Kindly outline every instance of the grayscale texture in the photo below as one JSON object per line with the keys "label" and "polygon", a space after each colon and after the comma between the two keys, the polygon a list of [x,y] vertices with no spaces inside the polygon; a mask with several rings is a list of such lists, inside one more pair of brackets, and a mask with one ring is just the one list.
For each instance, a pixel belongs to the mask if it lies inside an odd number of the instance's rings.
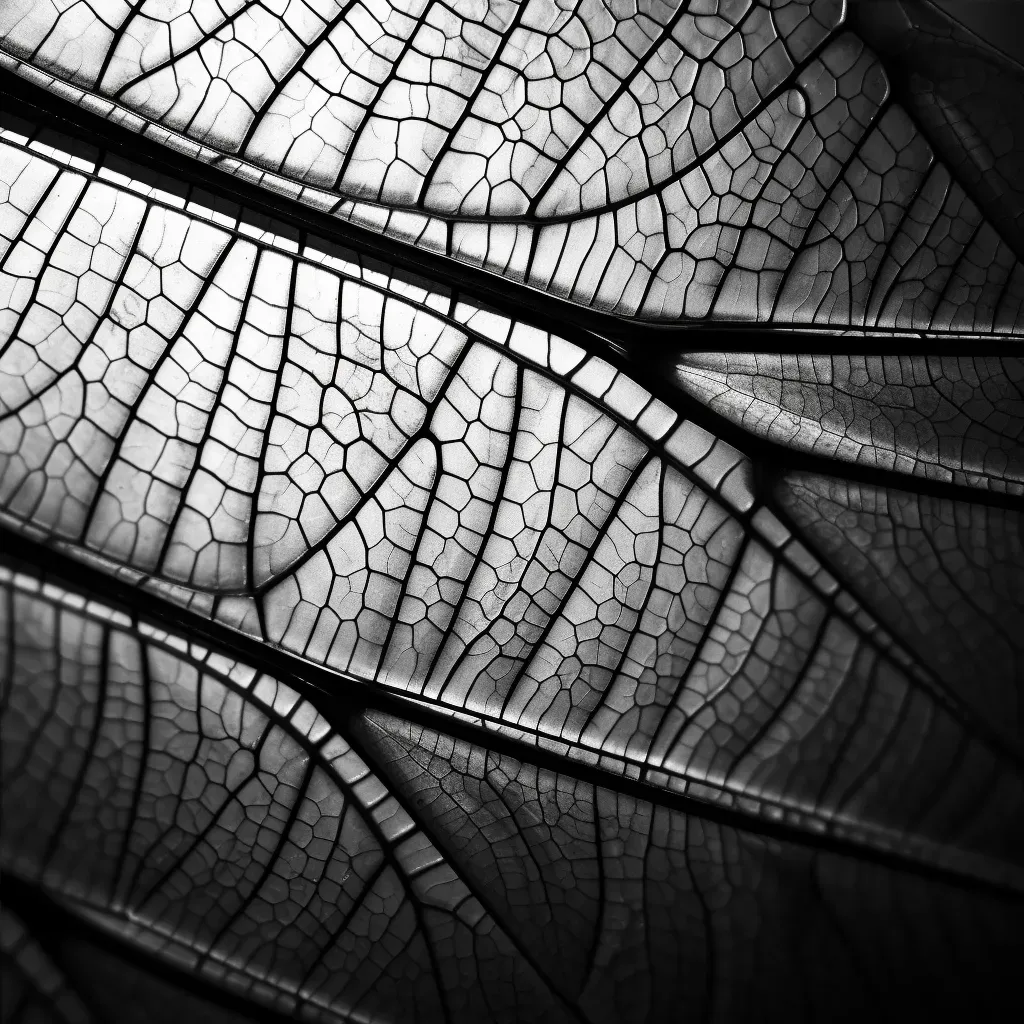
{"label": "grayscale texture", "polygon": [[4,906],[0,911],[0,1011],[5,1022],[20,1024],[36,1021],[52,1021],[56,1024],[92,1024],[92,1016],[68,984],[62,973],[35,939],[23,921]]}
{"label": "grayscale texture", "polygon": [[109,10],[16,0],[0,18],[8,62],[87,105],[163,138],[209,162],[372,228],[590,307],[656,321],[710,318],[891,328],[1010,332],[1021,325],[1024,273],[1016,255],[892,95],[884,66],[843,23],[844,0],[709,0],[640,4],[596,0],[565,6],[546,0],[459,3],[268,2],[112,3]]}
{"label": "grayscale texture", "polygon": [[938,356],[790,356],[774,354],[697,353],[687,355],[678,363],[678,383],[687,392],[753,434],[779,444],[841,460],[1021,495],[1024,491],[1024,418],[1024,363],[1018,358]]}
{"label": "grayscale texture", "polygon": [[47,0],[0,7],[0,741],[3,1024],[239,1024],[244,1021],[632,1024],[1012,1018],[1024,1005],[1013,975],[1024,951],[1024,359],[1023,41],[992,5],[972,14],[952,0],[523,0]]}
{"label": "grayscale texture", "polygon": [[[334,727],[294,690],[268,676],[95,604],[80,611],[68,596],[24,578],[7,583],[4,602],[15,623],[18,672],[5,696],[5,843],[13,870],[102,913],[104,924],[240,991],[252,989],[286,1013],[327,1020],[333,1010],[375,1020],[666,1020],[680,1003],[725,1019],[743,1019],[765,1001],[788,1008],[818,1001],[833,1019],[857,1020],[885,980],[857,964],[880,939],[919,985],[941,964],[986,957],[964,925],[984,931],[1017,916],[1013,903],[947,888],[897,870],[771,840],[573,778],[416,726],[386,714],[365,713]],[[932,785],[893,793],[905,817],[928,819],[919,802]],[[925,953],[896,953],[921,926],[941,929]],[[859,714],[867,720],[884,713],[884,702]],[[953,930],[940,923],[949,914],[961,924]],[[951,816],[932,804],[934,819]]]}

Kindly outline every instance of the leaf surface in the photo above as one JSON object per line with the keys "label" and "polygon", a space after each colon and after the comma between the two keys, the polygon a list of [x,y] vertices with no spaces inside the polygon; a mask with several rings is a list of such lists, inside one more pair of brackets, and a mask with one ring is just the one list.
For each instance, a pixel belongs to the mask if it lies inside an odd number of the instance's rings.
{"label": "leaf surface", "polygon": [[968,332],[1010,332],[1020,323],[1024,284],[1018,249],[1005,242],[902,107],[892,102],[884,65],[844,24],[843,0],[777,0],[623,5],[592,0],[564,9],[544,0],[474,4],[417,3],[400,8],[365,3],[199,5],[188,12],[155,2],[119,7],[113,17],[19,0],[0,21],[8,65],[87,106],[242,177],[251,178],[337,216],[594,309],[654,321],[729,320]]}
{"label": "leaf surface", "polygon": [[608,1022],[914,1019],[923,1013],[989,1019],[1013,1001],[1022,890],[1022,665],[1022,259],[1018,39],[991,4],[980,14],[944,0],[683,0],[674,3],[326,0],[32,4],[14,0],[0,18],[0,325],[0,703],[5,1021],[236,1021]]}
{"label": "leaf surface", "polygon": [[[555,771],[374,711],[328,722],[306,697],[272,677],[119,612],[20,575],[5,582],[6,628],[14,631],[16,672],[4,692],[4,851],[10,870],[63,896],[97,925],[280,1012],[323,1021],[340,1017],[430,1020],[640,1020],[665,1018],[682,1002],[698,1015],[737,1019],[768,1002],[781,1013],[803,1005],[823,1013],[841,995],[840,1019],[857,1019],[884,986],[898,1009],[941,964],[987,979],[1007,947],[980,947],[962,931],[964,922],[990,936],[1010,933],[1020,899],[963,890],[902,868],[761,835],[652,798],[638,798]],[[881,936],[900,983],[891,988],[873,949]],[[939,986],[935,997],[952,1000],[964,989]],[[922,920],[932,921],[932,937],[921,945]]]}

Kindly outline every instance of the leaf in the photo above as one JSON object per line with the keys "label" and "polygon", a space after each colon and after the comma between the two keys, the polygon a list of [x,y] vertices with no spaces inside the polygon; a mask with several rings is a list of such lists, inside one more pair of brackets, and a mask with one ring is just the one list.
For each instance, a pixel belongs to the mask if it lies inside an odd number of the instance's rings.
{"label": "leaf", "polygon": [[[69,898],[96,922],[235,990],[247,991],[285,1013],[453,1020],[637,1020],[666,1018],[681,1004],[700,1016],[740,1017],[770,999],[780,1012],[808,1000],[822,1012],[841,999],[840,1019],[857,1019],[881,981],[872,947],[882,937],[903,974],[893,992],[895,1008],[949,956],[958,971],[974,955],[999,957],[999,949],[967,951],[962,928],[947,934],[940,921],[950,913],[991,935],[1016,933],[1017,899],[960,890],[895,867],[754,834],[697,813],[591,784],[374,711],[328,722],[301,693],[267,675],[125,615],[21,576],[5,584],[8,629],[13,623],[16,672],[4,696],[5,853],[13,871]],[[917,918],[893,909],[923,901],[942,938],[936,945],[909,941]]]}
{"label": "leaf", "polygon": [[192,15],[152,2],[101,18],[82,3],[66,11],[21,0],[0,21],[9,66],[82,104],[215,165],[353,222],[602,311],[671,323],[696,318],[1007,333],[1020,323],[1024,279],[1017,250],[1004,242],[904,111],[890,101],[888,77],[877,57],[845,29],[842,0],[739,0],[646,5],[641,9],[587,2],[566,10],[547,2],[468,4],[417,3],[402,11],[358,3],[290,4],[282,10],[237,1]]}
{"label": "leaf", "polygon": [[1024,453],[1017,414],[1021,401],[1022,364],[1018,358],[936,356],[840,356],[802,357],[770,354],[698,353],[684,355],[677,371],[681,388],[754,435],[779,444],[840,460],[1016,494],[1024,492]]}
{"label": "leaf", "polygon": [[[15,841],[14,871],[160,932],[188,951],[193,970],[207,963],[236,964],[315,1005],[402,1019],[418,1011],[433,1019],[457,1008],[468,1020],[492,1016],[458,949],[468,944],[490,968],[488,992],[498,1006],[530,1008],[550,1019],[562,1018],[527,960],[517,956],[505,934],[353,747],[293,690],[242,666],[192,650],[178,638],[106,625],[43,599],[11,593],[16,620],[25,632],[13,658],[21,670],[56,655],[52,693],[35,692],[15,677],[5,718],[6,842]],[[68,751],[42,793],[32,777],[53,770],[54,744]],[[69,737],[62,724],[79,725]]]}
{"label": "leaf", "polygon": [[62,974],[35,940],[22,921],[5,907],[0,909],[0,978],[3,982],[3,1020],[18,1024],[23,1020],[38,1019],[54,1020],[63,1024],[88,1024],[92,1019],[87,1009],[69,988]]}
{"label": "leaf", "polygon": [[[188,1019],[200,1024],[244,1024],[282,1021],[281,1016],[238,994],[223,991],[215,980],[207,980],[168,961],[159,961],[112,930],[99,931],[85,920],[103,918],[98,912],[79,917],[73,909],[6,876],[4,882],[5,907],[0,911],[7,937],[14,939],[14,945],[0,953],[4,1020],[16,1024],[56,1020],[60,1022],[106,1021],[112,1024],[130,1024],[142,1020],[165,1024]],[[14,911],[23,911],[30,924]]]}
{"label": "leaf", "polygon": [[895,2],[876,20],[865,5],[818,0],[622,5],[302,3],[145,3],[113,8],[14,4],[0,13],[0,80],[12,86],[0,117],[0,695],[4,968],[20,994],[3,1019],[41,1012],[92,1020],[616,1021],[892,1018],[954,1012],[987,1019],[1012,1000],[1022,882],[1021,629],[1021,271],[1013,39],[947,3]]}
{"label": "leaf", "polygon": [[884,5],[856,0],[848,8],[852,27],[885,60],[896,97],[906,107],[937,152],[1018,254],[1024,241],[1024,207],[1017,185],[1024,155],[1024,122],[1018,99],[1024,67],[1024,49],[1011,6],[1002,0],[976,4],[942,1],[926,3],[899,1]]}
{"label": "leaf", "polygon": [[844,575],[857,580],[860,593],[925,661],[996,727],[1019,736],[1020,690],[1009,681],[1021,678],[1020,649],[1015,633],[1021,604],[1015,582],[1024,567],[1021,513],[794,473],[779,484],[778,499],[794,521]]}
{"label": "leaf", "polygon": [[[13,194],[30,174],[79,200],[47,258],[33,302],[24,306],[0,368],[27,394],[4,417],[3,507],[24,524],[156,583],[189,606],[335,672],[415,695],[428,705],[467,711],[536,743],[557,741],[571,758],[607,757],[649,780],[732,805],[739,794],[759,814],[788,811],[824,827],[834,817],[883,845],[908,809],[884,795],[888,773],[908,770],[886,753],[890,744],[939,743],[919,784],[926,795],[946,751],[969,745],[968,762],[1007,781],[971,814],[972,847],[993,854],[985,835],[1018,797],[1019,769],[996,736],[963,736],[969,700],[888,634],[767,508],[755,506],[747,460],[596,356],[440,292],[426,291],[281,235],[250,242],[257,225],[241,220],[233,232],[140,197],[143,182],[113,188],[105,165],[87,179],[12,148]],[[60,317],[49,302],[64,274],[81,274],[75,304]],[[958,858],[928,843],[958,843],[958,832],[922,829],[926,860]],[[104,279],[82,241],[96,224],[91,252],[120,251]],[[960,802],[977,803],[972,791],[951,791],[953,820]],[[882,792],[859,792],[869,765]],[[15,248],[6,265],[17,280],[23,258]],[[21,230],[31,238],[39,212]]]}

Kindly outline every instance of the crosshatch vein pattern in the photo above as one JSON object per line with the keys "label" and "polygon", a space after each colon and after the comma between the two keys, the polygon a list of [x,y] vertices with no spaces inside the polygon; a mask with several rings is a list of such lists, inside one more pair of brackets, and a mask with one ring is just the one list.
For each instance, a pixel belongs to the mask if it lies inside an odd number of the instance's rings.
{"label": "crosshatch vein pattern", "polygon": [[779,354],[691,353],[681,359],[677,369],[679,387],[752,434],[796,449],[823,454],[830,458],[1015,494],[1024,494],[1024,424],[1019,417],[1024,395],[1024,365],[1019,358],[948,356],[788,356]]}
{"label": "crosshatch vein pattern", "polygon": [[[400,1020],[436,1018],[440,1000],[453,1003],[465,1020],[493,1018],[487,1004],[471,1003],[483,990],[459,952],[466,945],[490,968],[488,991],[505,1019],[517,1019],[516,1009],[543,1011],[552,1003],[526,957],[517,956],[508,938],[357,752],[296,692],[250,669],[201,655],[176,638],[124,629],[124,623],[73,611],[38,594],[12,598],[29,603],[15,616],[27,629],[17,663],[28,683],[35,659],[57,658],[54,692],[45,696],[15,681],[5,722],[6,834],[19,836],[13,869],[58,882],[53,887],[150,925],[189,948],[197,970],[207,960],[239,964],[312,1002]],[[52,744],[74,748],[75,755],[55,762]]]}
{"label": "crosshatch vein pattern", "polygon": [[641,4],[596,0],[561,6],[546,0],[462,3],[290,2],[114,5],[110,11],[17,0],[0,17],[0,37],[13,65],[94,109],[146,130],[194,155],[359,223],[596,309],[658,321],[702,318],[905,329],[1010,332],[1021,325],[1024,275],[1018,258],[897,101],[880,60],[844,24],[844,0],[702,0]]}
{"label": "crosshatch vein pattern", "polygon": [[855,30],[885,61],[900,101],[927,134],[933,146],[978,204],[999,224],[1000,231],[1019,255],[1024,241],[1024,197],[1018,188],[1024,154],[1024,114],[1018,101],[1019,83],[1024,70],[1024,46],[1011,18],[1016,12],[1001,0],[989,0],[980,4],[943,0],[924,3],[914,0],[878,3],[873,0],[852,0],[847,8]]}
{"label": "crosshatch vein pattern", "polygon": [[[844,996],[838,1019],[856,1019],[884,980],[873,957],[866,974],[848,954],[880,943],[917,985],[940,966],[991,955],[972,932],[942,923],[949,916],[984,932],[1015,914],[1014,906],[992,895],[967,894],[902,872],[764,839],[647,801],[626,796],[373,712],[334,726],[300,694],[265,674],[105,608],[22,577],[4,580],[5,625],[15,630],[18,669],[4,696],[5,848],[14,848],[13,869],[84,906],[98,921],[238,991],[254,991],[283,1012],[310,1020],[359,1019],[478,1021],[637,1021],[669,1018],[680,1001],[697,1012],[738,1020],[768,999],[781,1009]],[[941,938],[923,953],[914,935],[922,912]]]}
{"label": "crosshatch vein pattern", "polygon": [[[67,167],[10,143],[11,194],[33,181],[32,208],[4,265],[17,321],[0,363],[10,394],[0,425],[0,509],[29,528],[158,582],[178,601],[320,665],[517,729],[537,742],[558,741],[576,758],[612,757],[623,770],[676,789],[695,783],[709,799],[851,828],[873,843],[890,844],[916,775],[922,796],[932,794],[950,756],[964,759],[963,785],[934,795],[938,805],[901,841],[928,859],[957,860],[967,849],[1002,862],[972,869],[1002,875],[1014,861],[1000,826],[1020,798],[1021,776],[1002,746],[1018,739],[1017,715],[990,714],[958,673],[945,673],[884,628],[768,507],[754,501],[750,461],[692,420],[685,420],[613,366],[556,336],[523,327],[447,292],[434,292],[240,220],[230,228],[192,202],[177,211],[112,167]],[[46,234],[50,202],[63,204],[63,230]],[[971,736],[960,715],[981,720],[992,737]],[[974,796],[979,779],[994,780],[988,801]],[[875,767],[867,793],[857,783],[868,765]]]}
{"label": "crosshatch vein pattern", "polygon": [[934,671],[954,686],[957,679],[971,681],[965,698],[992,721],[1020,722],[1019,680],[1024,678],[1021,649],[1016,633],[1022,610],[1019,582],[1023,573],[1020,512],[978,506],[803,473],[789,473],[778,486],[777,498],[790,520],[844,578],[858,579],[860,591],[879,615]]}
{"label": "crosshatch vein pattern", "polygon": [[2,1023],[154,1021],[577,1022],[914,1019],[946,1013],[987,1021],[1012,1000],[1024,887],[1024,363],[1015,349],[1024,328],[1024,117],[1008,99],[1024,88],[1024,56],[980,14],[956,18],[951,0],[839,0],[132,0],[13,0],[0,8],[0,78],[26,94],[0,98],[0,719]]}

